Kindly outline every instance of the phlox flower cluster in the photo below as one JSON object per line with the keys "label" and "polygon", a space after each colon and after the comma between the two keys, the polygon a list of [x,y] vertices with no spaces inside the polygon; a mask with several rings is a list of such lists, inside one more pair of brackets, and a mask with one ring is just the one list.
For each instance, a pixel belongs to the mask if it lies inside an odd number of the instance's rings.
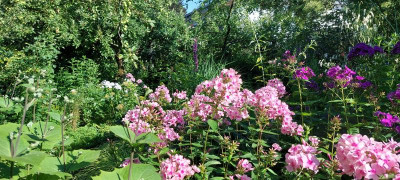
{"label": "phlox flower cluster", "polygon": [[318,91],[320,90],[317,82],[313,80],[308,80],[310,81],[306,81],[305,84],[306,88],[311,90]]}
{"label": "phlox flower cluster", "polygon": [[400,133],[400,127],[399,122],[400,124],[400,119],[396,116],[389,113],[385,113],[380,111],[378,111],[374,114],[380,119],[381,124],[385,126],[385,127],[394,128],[394,130],[398,133]]}
{"label": "phlox flower cluster", "polygon": [[316,155],[318,153],[316,148],[307,144],[307,143],[303,142],[303,144],[292,145],[292,146],[288,151],[288,152],[285,156],[286,168],[289,172],[293,172],[304,169],[312,171],[317,174],[320,163],[317,158]]}
{"label": "phlox flower cluster", "polygon": [[312,146],[314,147],[318,147],[320,140],[319,141],[318,137],[314,136],[309,136],[309,140]]}
{"label": "phlox flower cluster", "polygon": [[283,83],[279,79],[275,78],[270,80],[269,80],[267,84],[267,86],[274,87],[276,90],[277,88],[278,93],[278,97],[281,98],[286,94],[286,89]]}
{"label": "phlox flower cluster", "polygon": [[364,89],[365,89],[372,85],[371,82],[364,80],[366,79],[362,76],[355,75],[357,74],[349,68],[346,65],[344,69],[343,69],[339,66],[335,66],[330,68],[327,72],[327,76],[334,81],[333,83],[329,83],[327,87],[332,88],[337,84],[342,87],[346,87],[350,85],[357,88],[360,87]]}
{"label": "phlox flower cluster", "polygon": [[400,54],[400,41],[396,43],[391,52],[393,54]]}
{"label": "phlox flower cluster", "polygon": [[177,91],[173,93],[173,97],[174,97],[181,100],[187,99],[187,96],[186,91],[183,91],[179,92]]}
{"label": "phlox flower cluster", "polygon": [[189,111],[192,115],[192,117],[200,117],[204,122],[208,116],[212,115],[212,118],[218,119],[226,116],[233,120],[239,120],[245,119],[249,117],[248,112],[246,107],[245,109],[246,98],[241,90],[242,80],[235,70],[231,69],[223,69],[220,75],[209,81],[205,81],[200,84],[196,87],[195,93],[192,97],[188,104],[189,106]]}
{"label": "phlox flower cluster", "polygon": [[295,79],[309,80],[310,78],[315,76],[314,72],[313,71],[310,67],[302,67],[298,69],[297,69],[294,74],[295,75],[293,75]]}
{"label": "phlox flower cluster", "polygon": [[160,85],[162,86],[157,87],[154,93],[152,93],[149,95],[149,99],[154,101],[161,102],[165,102],[170,103],[172,100],[171,96],[170,96],[168,88],[164,85]]}
{"label": "phlox flower cluster", "polygon": [[391,101],[396,100],[400,100],[400,83],[399,85],[398,83],[397,88],[395,91],[388,93],[387,98]]}
{"label": "phlox flower cluster", "polygon": [[283,55],[283,57],[282,61],[285,62],[287,61],[288,62],[291,64],[293,64],[297,62],[296,58],[293,54],[292,56],[291,53],[288,49]]}
{"label": "phlox flower cluster", "polygon": [[143,88],[148,89],[148,88],[144,83],[143,85],[143,81],[140,79],[135,79],[133,75],[131,73],[127,73],[126,76],[126,77],[125,81],[133,83],[137,85],[142,85]]}
{"label": "phlox flower cluster", "polygon": [[363,56],[372,56],[377,53],[384,53],[383,49],[378,46],[376,46],[372,47],[364,43],[359,43],[353,47],[347,56],[348,60],[351,60],[356,57]]}
{"label": "phlox flower cluster", "polygon": [[400,169],[399,165],[400,161],[400,156],[396,153],[396,148],[400,146],[400,144],[392,140],[386,143],[382,142],[378,142],[371,138],[357,134],[353,135],[347,134],[343,134],[336,145],[337,152],[336,157],[339,163],[339,169],[344,173],[350,176],[354,176],[355,179],[372,179],[377,180],[381,178],[387,179],[389,175],[393,174],[398,176],[400,173]]}
{"label": "phlox flower cluster", "polygon": [[126,79],[131,82],[135,82],[135,78],[134,77],[131,73],[127,73],[126,75]]}
{"label": "phlox flower cluster", "polygon": [[250,180],[252,179],[245,174],[246,173],[250,171],[254,170],[254,168],[250,162],[246,159],[240,159],[237,165],[237,167],[236,174],[233,176],[229,176],[230,180],[234,180],[235,178],[235,177],[239,180]]}
{"label": "phlox flower cluster", "polygon": [[239,180],[251,180],[251,178],[246,175],[235,174],[235,176],[229,176],[229,178],[230,180],[234,180],[235,178],[235,177]]}
{"label": "phlox flower cluster", "polygon": [[186,159],[182,155],[172,155],[167,159],[161,162],[160,166],[160,170],[161,174],[163,180],[182,180],[189,177],[194,175],[196,173],[200,172],[200,169],[196,166],[194,165],[190,165],[190,160]]}
{"label": "phlox flower cluster", "polygon": [[282,149],[279,144],[275,143],[271,145],[273,146],[272,147],[274,151],[281,151]]}
{"label": "phlox flower cluster", "polygon": [[129,110],[125,116],[122,121],[128,124],[130,129],[134,132],[136,136],[137,136],[143,133],[151,132],[156,133],[162,142],[156,143],[155,146],[155,153],[161,148],[168,146],[168,141],[174,141],[180,138],[179,134],[172,128],[184,125],[184,119],[185,111],[181,110],[164,110],[159,103],[164,102],[172,102],[169,92],[166,86],[159,86],[154,93],[150,94],[150,100],[142,101],[140,105],[136,106],[134,110]]}
{"label": "phlox flower cluster", "polygon": [[248,172],[254,170],[254,169],[251,163],[246,159],[243,159],[239,160],[239,161],[237,165],[238,172],[244,173],[243,174]]}
{"label": "phlox flower cluster", "polygon": [[372,84],[370,81],[365,80],[365,77],[361,76],[357,76],[359,75],[355,76],[353,82],[352,81],[352,86],[357,88],[358,87],[363,88],[361,89],[365,89],[373,85]]}
{"label": "phlox flower cluster", "polygon": [[256,90],[254,96],[255,102],[252,101],[248,103],[254,107],[257,113],[261,116],[270,119],[280,119],[282,122],[281,131],[283,134],[296,135],[302,135],[303,131],[304,131],[302,126],[297,124],[297,123],[292,121],[292,117],[294,114],[289,108],[289,107],[286,103],[281,101],[278,97],[278,93],[276,89],[270,86],[267,86],[260,89]]}
{"label": "phlox flower cluster", "polygon": [[114,82],[110,82],[110,81],[105,80],[101,82],[101,88],[106,88],[110,89],[115,88],[113,89],[121,90],[122,88],[120,84]]}
{"label": "phlox flower cluster", "polygon": [[[130,158],[125,159],[122,163],[121,165],[120,163],[120,167],[125,167],[129,165],[130,163]],[[138,158],[134,158],[132,162],[135,164],[140,164],[141,163],[139,159]]]}
{"label": "phlox flower cluster", "polygon": [[283,83],[277,79],[268,80],[268,85],[258,90],[253,93],[246,89],[241,90],[242,80],[235,70],[231,69],[224,69],[219,76],[211,80],[202,82],[201,84],[197,86],[195,93],[189,101],[187,113],[193,118],[197,117],[205,122],[209,117],[217,119],[227,117],[232,120],[240,121],[249,117],[248,108],[250,107],[254,108],[258,116],[269,119],[281,120],[282,125],[281,130],[282,134],[297,135],[302,135],[303,131],[302,126],[292,121],[292,116],[294,113],[290,111],[288,105],[279,99],[281,97],[286,93]]}

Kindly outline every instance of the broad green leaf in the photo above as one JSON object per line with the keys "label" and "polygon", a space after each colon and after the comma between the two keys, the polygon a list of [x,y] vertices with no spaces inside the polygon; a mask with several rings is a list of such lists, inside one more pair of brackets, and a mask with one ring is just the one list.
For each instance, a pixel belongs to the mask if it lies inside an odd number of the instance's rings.
{"label": "broad green leaf", "polygon": [[161,141],[155,134],[151,133],[145,133],[141,134],[137,137],[136,142],[136,143],[145,144],[149,144],[154,143],[161,142]]}
{"label": "broad green leaf", "polygon": [[111,133],[112,132],[117,136],[129,142],[129,143],[133,143],[135,137],[135,133],[129,129],[125,128],[122,126],[111,126],[110,129]]}
{"label": "broad green leaf", "polygon": [[67,166],[67,170],[68,172],[72,172],[87,166],[91,164],[93,162],[97,160],[100,155],[100,151],[96,150],[74,150],[74,151],[66,153],[66,161],[68,165]]}
{"label": "broad green leaf", "polygon": [[[37,122],[32,125],[33,126],[27,129],[30,130],[26,132],[27,136],[29,137],[28,141],[38,141],[42,143],[42,149],[51,149],[57,144],[61,142],[61,126],[57,124],[52,122],[48,122],[47,129],[46,133],[45,130],[45,123],[40,122],[42,123]],[[43,134],[45,134],[44,139],[42,139]]]}
{"label": "broad green leaf", "polygon": [[218,129],[218,122],[214,120],[211,120],[211,119],[207,121],[208,125],[210,126],[213,131],[217,131]]}
{"label": "broad green leaf", "polygon": [[[158,171],[152,166],[147,164],[132,164],[131,173],[131,180],[161,180],[160,174],[156,172]],[[93,180],[128,180],[129,172],[129,165],[125,167],[120,169],[115,169],[115,170],[111,172],[101,171],[101,173],[99,176],[93,177]]]}
{"label": "broad green leaf", "polygon": [[[17,134],[20,124],[9,123],[4,125],[0,125],[0,157],[3,159],[16,162],[35,165],[40,164],[41,161],[45,158],[46,154],[42,152],[34,151],[29,151],[30,144],[27,142],[27,138],[29,138],[25,135],[21,135],[19,143],[17,147],[17,150],[13,158],[11,155],[11,151],[10,147],[11,147],[10,137],[11,133],[12,133],[14,137],[13,142],[15,144],[18,134]],[[23,130],[23,131],[27,131],[26,127],[24,125]]]}
{"label": "broad green leaf", "polygon": [[57,112],[47,112],[51,118],[59,122],[61,122],[61,114]]}
{"label": "broad green leaf", "polygon": [[39,151],[30,151],[29,153],[15,157],[13,158],[13,162],[14,161],[22,163],[30,164],[34,165],[38,165],[44,160],[46,156],[48,156],[45,152]]}
{"label": "broad green leaf", "polygon": [[71,151],[65,152],[66,158],[65,162],[65,167],[64,169],[63,157],[46,157],[39,165],[34,167],[32,170],[36,172],[43,173],[51,175],[56,175],[60,177],[69,176],[71,175],[67,172],[72,172],[88,166],[89,165],[93,162],[97,160],[100,154],[100,151],[94,150],[73,150],[75,151]]}
{"label": "broad green leaf", "polygon": [[72,176],[68,173],[63,172],[64,170],[64,168],[62,158],[54,157],[46,157],[40,164],[39,166],[34,166],[31,172],[40,173],[51,175],[55,175],[61,178],[68,177]]}

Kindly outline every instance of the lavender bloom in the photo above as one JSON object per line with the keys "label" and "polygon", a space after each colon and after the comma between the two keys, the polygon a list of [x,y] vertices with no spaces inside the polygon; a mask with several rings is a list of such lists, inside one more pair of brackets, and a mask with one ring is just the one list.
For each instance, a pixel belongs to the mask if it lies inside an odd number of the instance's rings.
{"label": "lavender bloom", "polygon": [[313,81],[315,80],[311,80],[306,82],[305,81],[306,88],[311,90],[318,91],[319,90],[319,86],[318,86],[317,82]]}
{"label": "lavender bloom", "polygon": [[398,42],[397,42],[395,46],[393,48],[391,52],[393,54],[400,54],[400,41]]}
{"label": "lavender bloom", "polygon": [[399,135],[400,133],[400,126],[396,126],[395,129],[395,130]]}
{"label": "lavender bloom", "polygon": [[197,39],[194,39],[193,48],[193,52],[195,67],[195,72],[199,71],[198,70],[198,56],[197,52],[198,50],[198,46]]}
{"label": "lavender bloom", "polygon": [[375,49],[370,46],[364,43],[358,43],[357,45],[352,48],[347,57],[349,61],[350,60],[354,58],[359,56],[363,56],[367,55],[372,56],[375,54]]}
{"label": "lavender bloom", "polygon": [[297,70],[296,71],[294,75],[294,78],[299,79],[308,80],[312,77],[315,76],[315,75],[311,68],[307,67],[303,67]]}
{"label": "lavender bloom", "polygon": [[373,85],[372,84],[370,81],[364,81],[366,82],[362,82],[360,85],[361,88],[365,89]]}
{"label": "lavender bloom", "polygon": [[388,93],[387,98],[391,101],[393,101],[395,99],[400,100],[400,84],[397,85],[398,87],[395,91]]}
{"label": "lavender bloom", "polygon": [[380,53],[384,53],[384,51],[381,47],[377,46],[374,46],[373,50],[374,48],[374,52],[375,54]]}

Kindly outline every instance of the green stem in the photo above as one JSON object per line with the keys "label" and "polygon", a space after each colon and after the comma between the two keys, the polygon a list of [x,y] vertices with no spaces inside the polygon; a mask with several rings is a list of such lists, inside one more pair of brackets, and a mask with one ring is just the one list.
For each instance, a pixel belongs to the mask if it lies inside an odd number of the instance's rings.
{"label": "green stem", "polygon": [[63,169],[65,173],[66,171],[66,160],[65,153],[64,138],[64,130],[65,126],[64,125],[64,119],[66,111],[66,103],[64,106],[64,110],[63,114],[60,119],[61,121],[61,127],[62,143],[62,148],[63,164]]}
{"label": "green stem", "polygon": [[302,90],[300,82],[300,79],[297,79],[297,81],[299,92],[300,103],[301,115],[302,126],[304,126],[304,122],[303,111],[303,107],[302,94]]}
{"label": "green stem", "polygon": [[[205,164],[206,156],[206,152],[208,137],[209,132],[210,128],[210,127],[209,125],[206,133],[204,145],[203,152],[202,164],[204,165]],[[204,172],[203,177],[204,180],[205,178],[205,176],[206,172]]]}
{"label": "green stem", "polygon": [[349,127],[349,123],[347,115],[347,108],[346,103],[347,105],[346,100],[344,94],[344,88],[341,88],[342,98],[343,106],[345,115],[346,123],[346,127],[348,131]]}
{"label": "green stem", "polygon": [[132,167],[133,161],[134,152],[131,152],[130,159],[129,172],[128,176],[128,180],[131,180],[132,171]]}
{"label": "green stem", "polygon": [[10,171],[10,180],[14,179],[13,178],[13,172],[14,166],[14,162],[11,162]]}

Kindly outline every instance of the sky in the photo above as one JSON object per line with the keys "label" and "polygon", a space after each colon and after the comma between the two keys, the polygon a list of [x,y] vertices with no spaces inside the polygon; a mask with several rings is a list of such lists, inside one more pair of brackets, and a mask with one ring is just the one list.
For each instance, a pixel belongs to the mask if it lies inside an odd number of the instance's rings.
{"label": "sky", "polygon": [[187,8],[187,13],[193,12],[192,11],[200,6],[201,0],[185,0],[184,2],[184,4],[185,2],[184,7]]}

